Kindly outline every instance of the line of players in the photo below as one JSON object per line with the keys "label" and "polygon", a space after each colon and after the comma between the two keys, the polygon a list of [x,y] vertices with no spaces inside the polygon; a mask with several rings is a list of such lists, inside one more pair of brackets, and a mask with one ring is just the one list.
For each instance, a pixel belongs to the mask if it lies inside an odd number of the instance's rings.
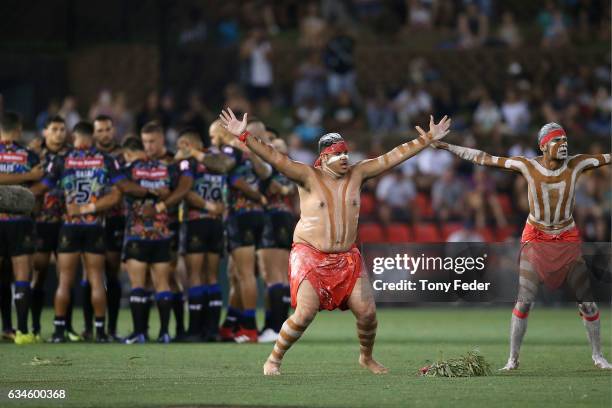
{"label": "line of players", "polygon": [[[26,186],[39,198],[37,211],[31,216],[0,213],[0,259],[14,274],[14,298],[18,323],[17,331],[12,332],[10,327],[10,292],[0,290],[4,335],[13,338],[16,345],[41,342],[41,314],[45,297],[44,286],[52,255],[57,259],[58,285],[54,299],[55,319],[51,342],[94,340],[98,342],[122,341],[128,344],[147,342],[150,308],[156,302],[160,318],[158,342],[185,341],[234,341],[239,342],[275,341],[289,310],[290,294],[287,279],[287,265],[295,222],[292,200],[296,191],[295,185],[253,154],[217,121],[209,127],[211,147],[204,147],[201,136],[190,128],[179,133],[175,154],[165,148],[164,130],[155,122],[145,124],[138,137],[127,138],[120,147],[115,141],[112,118],[101,114],[92,123],[79,122],[68,136],[61,116],[49,117],[42,136],[25,147],[21,143],[21,122],[17,113],[5,112],[0,127],[0,184],[18,184]],[[117,322],[121,297],[120,272],[126,269],[131,285],[129,300],[134,330],[126,339],[118,337]],[[72,327],[73,286],[80,260],[82,263],[85,331],[79,336]],[[217,281],[220,260],[228,251],[229,304],[225,320],[219,328],[222,303],[221,289]],[[266,321],[261,333],[256,329],[255,314],[257,295],[256,271],[267,284]],[[274,131],[255,118],[249,122],[249,131],[283,151],[287,147]],[[188,329],[184,327],[184,298],[179,254],[187,270]],[[176,321],[175,338],[169,336],[169,321],[173,313]],[[29,331],[28,320],[31,310],[33,330]]]}

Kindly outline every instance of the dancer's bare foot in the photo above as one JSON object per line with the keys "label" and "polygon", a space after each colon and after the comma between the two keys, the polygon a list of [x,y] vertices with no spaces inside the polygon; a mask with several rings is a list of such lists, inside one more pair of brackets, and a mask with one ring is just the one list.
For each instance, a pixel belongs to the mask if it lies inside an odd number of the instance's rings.
{"label": "dancer's bare foot", "polygon": [[500,371],[509,371],[518,369],[519,365],[519,363],[518,359],[511,359],[513,358],[509,359],[505,366],[502,368],[498,370]]}
{"label": "dancer's bare foot", "polygon": [[272,362],[269,358],[265,363],[263,367],[263,372],[265,376],[279,375],[281,374],[280,369],[280,363],[278,363]]}
{"label": "dancer's bare foot", "polygon": [[611,364],[601,355],[597,356],[593,356],[592,358],[595,366],[601,369],[608,370],[612,369],[612,364]]}
{"label": "dancer's bare foot", "polygon": [[370,371],[375,374],[384,374],[388,373],[388,369],[379,363],[371,357],[366,357],[362,355],[360,355],[359,359],[359,363],[362,367],[366,368]]}

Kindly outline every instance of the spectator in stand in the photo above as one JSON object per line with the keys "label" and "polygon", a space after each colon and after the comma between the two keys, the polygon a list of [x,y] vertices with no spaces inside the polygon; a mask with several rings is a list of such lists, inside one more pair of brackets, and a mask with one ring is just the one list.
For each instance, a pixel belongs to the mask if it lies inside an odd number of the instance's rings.
{"label": "spectator in stand", "polygon": [[481,99],[475,112],[474,113],[474,123],[476,132],[483,135],[487,135],[488,134],[501,124],[502,116],[500,110],[496,104],[491,98],[487,91],[485,92]]}
{"label": "spectator in stand", "polygon": [[510,87],[506,92],[506,96],[502,104],[501,110],[505,125],[507,126],[509,133],[514,135],[527,131],[530,120],[530,116],[527,101],[520,99],[515,90]]}
{"label": "spectator in stand", "polygon": [[228,107],[237,115],[253,111],[250,101],[246,98],[242,89],[239,85],[234,83],[230,83],[225,87],[224,92],[225,101],[223,106]]}
{"label": "spectator in stand", "polygon": [[432,1],[416,0],[408,0],[408,11],[409,15],[408,20],[408,24],[410,29],[415,31],[420,30],[428,30],[432,28],[433,22]]}
{"label": "spectator in stand", "polygon": [[598,88],[592,103],[593,115],[587,123],[586,127],[588,131],[602,137],[609,138],[610,132],[612,125],[611,119],[612,115],[612,98],[608,90],[603,85]]}
{"label": "spectator in stand", "polygon": [[569,44],[568,22],[567,19],[553,1],[547,1],[545,8],[538,16],[538,22],[543,32],[542,45],[545,48],[552,48],[561,47]]}
{"label": "spectator in stand", "polygon": [[325,44],[325,36],[327,28],[327,24],[320,14],[319,4],[315,1],[310,1],[306,6],[306,14],[300,21],[300,36],[298,42],[303,47],[316,49],[317,50],[322,48]]}
{"label": "spectator in stand", "polygon": [[467,189],[464,193],[467,206],[470,211],[475,214],[476,225],[479,229],[486,227],[490,220],[494,220],[498,227],[505,227],[507,222],[498,199],[495,184],[492,180],[490,174],[482,167],[476,167],[473,172],[472,179],[468,185]]}
{"label": "spectator in stand", "polygon": [[115,97],[112,109],[113,109],[113,116],[114,120],[113,125],[115,129],[115,135],[118,143],[123,140],[124,136],[134,128],[134,120],[133,113],[128,109],[127,104],[126,96],[124,92],[118,92]]}
{"label": "spectator in stand", "polygon": [[393,107],[396,113],[398,125],[400,131],[412,130],[415,118],[421,115],[430,113],[432,108],[432,98],[431,96],[424,87],[414,84],[407,84],[395,97],[393,101]]}
{"label": "spectator in stand", "polygon": [[382,87],[376,87],[372,96],[366,101],[366,109],[369,131],[380,134],[392,131],[395,127],[395,117],[393,107],[384,90]]}
{"label": "spectator in stand", "polygon": [[546,101],[542,107],[542,113],[546,122],[550,122],[563,123],[565,128],[571,127],[575,117],[578,113],[578,106],[575,99],[570,92],[566,83],[560,82],[555,89],[555,94],[553,98]]}
{"label": "spectator in stand", "polygon": [[481,12],[478,6],[474,3],[468,3],[464,12],[459,14],[457,20],[458,42],[458,47],[464,49],[468,49],[482,46],[488,38],[489,28],[489,21],[487,16]]}
{"label": "spectator in stand", "polygon": [[302,140],[298,134],[294,133],[289,136],[288,149],[288,153],[289,157],[296,161],[310,165],[314,163],[316,159],[315,154],[310,150],[306,149],[303,145]]}
{"label": "spectator in stand", "polygon": [[61,107],[58,114],[64,118],[65,122],[66,129],[69,130],[73,129],[74,127],[81,119],[80,115],[77,108],[77,101],[75,97],[71,95],[65,97]]}
{"label": "spectator in stand", "polygon": [[156,121],[161,124],[164,129],[168,128],[169,122],[168,118],[161,108],[159,97],[159,93],[155,90],[153,90],[148,93],[144,106],[137,115],[136,120],[136,130],[139,131],[147,122]]}
{"label": "spectator in stand", "polygon": [[89,120],[93,121],[98,115],[104,115],[114,117],[113,106],[112,107],[113,102],[111,90],[104,89],[99,92],[98,99],[91,105],[88,115]]}
{"label": "spectator in stand", "polygon": [[462,228],[450,234],[447,238],[446,242],[451,243],[474,242],[485,242],[485,238],[474,229],[474,221],[469,216],[463,223]]}
{"label": "spectator in stand", "polygon": [[455,220],[461,217],[465,210],[463,199],[463,195],[464,187],[462,182],[457,178],[453,169],[449,167],[433,184],[431,191],[432,206],[435,212],[437,219],[442,223]]}
{"label": "spectator in stand", "polygon": [[[208,124],[206,118],[207,109],[202,102],[200,95],[196,92],[192,92],[189,97],[188,102],[188,110],[181,115],[180,123],[180,127],[195,129],[200,135],[205,148],[210,146],[210,140],[208,134]],[[169,140],[168,142],[172,147],[175,144],[176,140]]]}
{"label": "spectator in stand", "polygon": [[498,30],[498,39],[501,43],[510,48],[518,48],[522,43],[522,39],[520,31],[514,20],[514,14],[506,10],[502,15],[501,24]]}
{"label": "spectator in stand", "polygon": [[[378,183],[376,190],[376,197],[382,206],[389,207],[378,214],[387,223],[390,221],[407,222],[411,219],[411,210],[413,207],[411,204],[417,193],[416,187],[411,178],[404,176],[400,168],[396,168],[382,177]],[[391,215],[391,219],[387,219],[386,213]]]}
{"label": "spectator in stand", "polygon": [[328,70],[328,91],[331,96],[337,96],[340,92],[344,91],[348,92],[353,98],[357,98],[357,91],[355,83],[356,77],[354,62],[354,41],[350,35],[340,26],[333,27],[333,34],[326,46],[324,54],[324,63]]}
{"label": "spectator in stand", "polygon": [[317,103],[314,98],[310,97],[305,99],[303,103],[296,108],[295,113],[295,118],[297,125],[293,131],[304,141],[309,142],[316,140],[323,132],[323,121],[325,113],[324,107]]}
{"label": "spectator in stand", "polygon": [[255,104],[256,112],[261,116],[266,116],[270,114],[273,82],[273,69],[271,60],[272,54],[272,46],[267,38],[266,33],[262,27],[258,27],[251,30],[246,38],[243,42],[240,48],[240,55],[243,80],[247,87],[248,98]]}
{"label": "spectator in stand", "polygon": [[332,104],[327,113],[327,117],[324,123],[326,128],[342,134],[343,133],[359,130],[363,128],[363,122],[359,108],[352,100],[349,92],[345,90],[340,92],[335,99],[334,103]]}
{"label": "spectator in stand", "polygon": [[326,21],[330,22],[334,22],[341,25],[348,25],[353,23],[353,20],[347,7],[347,2],[343,0],[321,0],[321,12]]}
{"label": "spectator in stand", "polygon": [[297,70],[293,91],[293,102],[294,106],[301,105],[307,98],[311,98],[319,105],[324,103],[326,95],[326,72],[323,66],[319,52],[311,51],[307,59],[300,64]]}
{"label": "spectator in stand", "polygon": [[179,113],[176,106],[176,99],[174,93],[171,91],[166,91],[163,95],[160,102],[160,107],[164,118],[166,118],[169,128],[175,127],[179,119]]}
{"label": "spectator in stand", "polygon": [[[36,129],[41,132],[46,127],[47,119],[52,117],[58,114],[60,108],[58,100],[53,98],[50,101],[45,110],[39,113],[36,117],[35,121]],[[0,93],[0,106],[1,108],[2,96]],[[0,114],[2,113],[0,109]]]}

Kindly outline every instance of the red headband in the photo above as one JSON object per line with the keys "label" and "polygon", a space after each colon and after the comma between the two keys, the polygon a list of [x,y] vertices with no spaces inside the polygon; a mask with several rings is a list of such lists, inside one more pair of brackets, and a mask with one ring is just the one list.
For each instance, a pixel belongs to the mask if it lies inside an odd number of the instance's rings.
{"label": "red headband", "polygon": [[347,152],[348,154],[348,148],[345,142],[343,141],[339,141],[341,142],[334,143],[321,151],[319,156],[315,162],[313,167],[320,167],[321,165],[321,158],[323,154],[337,153],[342,152]]}
{"label": "red headband", "polygon": [[566,136],[565,131],[562,129],[556,129],[546,134],[540,141],[540,146],[544,146],[545,145],[552,139],[558,136]]}

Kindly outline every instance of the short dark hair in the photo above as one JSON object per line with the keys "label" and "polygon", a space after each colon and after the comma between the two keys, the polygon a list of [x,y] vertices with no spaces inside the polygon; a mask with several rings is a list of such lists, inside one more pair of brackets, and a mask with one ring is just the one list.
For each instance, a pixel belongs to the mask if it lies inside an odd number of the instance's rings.
{"label": "short dark hair", "polygon": [[179,131],[178,137],[179,139],[183,137],[184,137],[188,140],[201,146],[203,145],[203,141],[200,133],[194,128],[186,128]]}
{"label": "short dark hair", "polygon": [[276,138],[280,137],[280,135],[278,131],[274,128],[273,127],[265,126],[266,131],[272,133]]}
{"label": "short dark hair", "polygon": [[110,121],[112,124],[113,122],[113,120],[111,116],[104,114],[100,114],[95,117],[94,122],[99,121]]}
{"label": "short dark hair", "polygon": [[1,130],[4,132],[11,132],[17,130],[22,124],[21,118],[19,114],[11,111],[7,111],[2,115],[1,122]]}
{"label": "short dark hair", "polygon": [[60,123],[65,124],[65,121],[63,117],[59,115],[52,115],[54,116],[49,116],[45,121],[44,127],[45,129],[49,127],[52,123]]}
{"label": "short dark hair", "polygon": [[77,133],[82,136],[87,136],[92,137],[94,132],[94,128],[92,124],[90,122],[84,121],[79,121],[74,127],[72,131],[73,133]]}
{"label": "short dark hair", "polygon": [[155,121],[152,121],[147,123],[143,126],[141,130],[141,134],[150,133],[162,133],[163,135],[163,128],[159,122]]}
{"label": "short dark hair", "polygon": [[141,139],[137,137],[128,137],[123,141],[122,148],[126,150],[135,151],[143,151],[144,147]]}

